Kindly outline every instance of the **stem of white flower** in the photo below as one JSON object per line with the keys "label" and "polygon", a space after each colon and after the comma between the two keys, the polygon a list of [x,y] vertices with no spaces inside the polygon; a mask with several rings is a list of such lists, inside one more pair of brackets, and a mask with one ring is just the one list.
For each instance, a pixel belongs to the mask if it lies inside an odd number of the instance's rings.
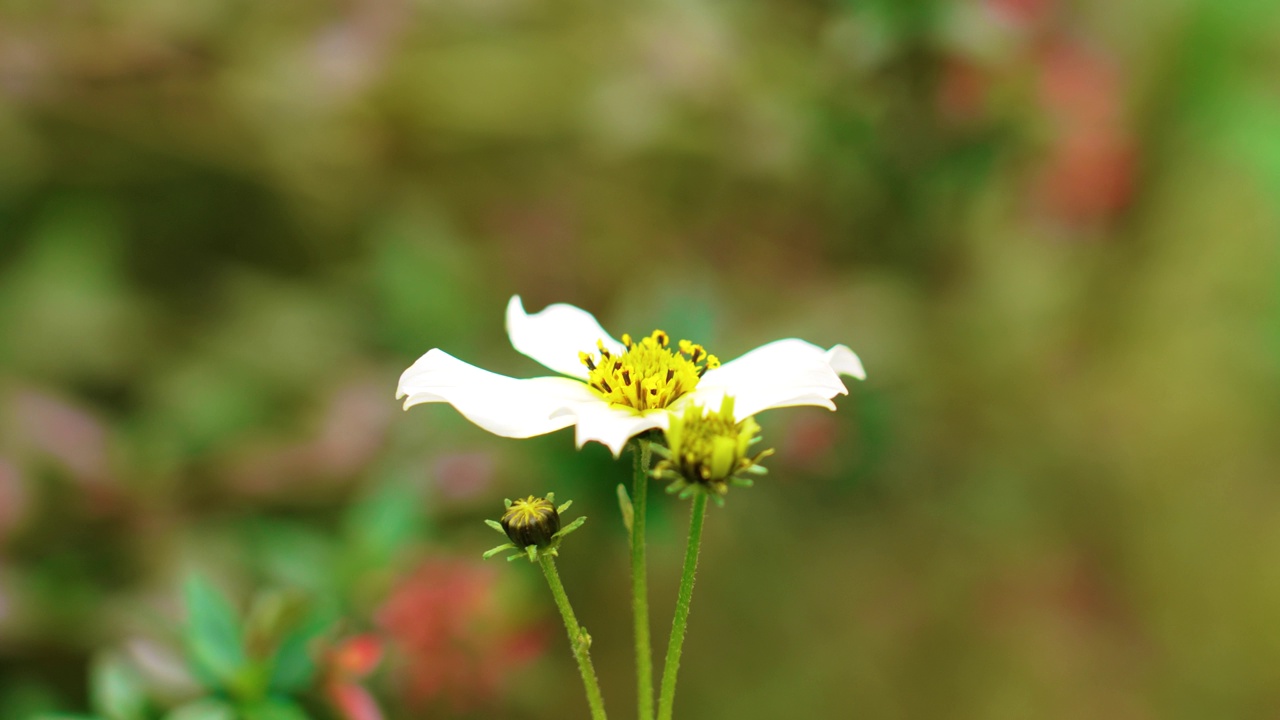
{"label": "stem of white flower", "polygon": [[707,500],[706,492],[698,492],[694,494],[688,542],[677,602],[663,673],[658,716],[659,720],[672,720],[676,682],[690,607],[696,571]]}
{"label": "stem of white flower", "polygon": [[647,585],[645,541],[647,490],[651,450],[648,440],[636,439],[632,502],[633,512],[631,540],[631,552],[635,653],[637,677],[637,703],[639,720],[654,720],[654,692]]}

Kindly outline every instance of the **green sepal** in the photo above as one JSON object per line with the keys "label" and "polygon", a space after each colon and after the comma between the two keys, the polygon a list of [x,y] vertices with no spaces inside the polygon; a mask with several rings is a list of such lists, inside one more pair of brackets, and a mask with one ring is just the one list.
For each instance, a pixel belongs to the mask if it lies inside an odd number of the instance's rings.
{"label": "green sepal", "polygon": [[500,553],[510,549],[517,549],[512,543],[505,543],[505,544],[495,547],[483,553],[483,559],[488,559]]}
{"label": "green sepal", "polygon": [[485,524],[492,528],[496,531],[505,536],[506,534],[505,530],[499,522],[492,519],[484,519]]}
{"label": "green sepal", "polygon": [[587,519],[586,516],[581,516],[568,525],[564,527],[553,536],[554,539],[559,539],[566,536],[583,525]]}
{"label": "green sepal", "polygon": [[617,496],[624,526],[629,536],[631,536],[634,518],[634,511],[633,506],[626,489],[624,485],[620,483],[617,487]]}

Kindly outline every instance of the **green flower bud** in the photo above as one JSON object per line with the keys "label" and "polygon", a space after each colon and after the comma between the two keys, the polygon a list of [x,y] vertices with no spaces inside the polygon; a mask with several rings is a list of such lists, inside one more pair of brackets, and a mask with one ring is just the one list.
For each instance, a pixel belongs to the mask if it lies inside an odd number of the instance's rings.
{"label": "green flower bud", "polygon": [[730,485],[751,486],[751,481],[745,475],[766,473],[758,462],[774,452],[768,449],[752,455],[749,448],[759,441],[760,426],[750,417],[739,422],[734,419],[734,398],[725,396],[718,411],[708,411],[701,407],[689,405],[682,415],[673,416],[665,433],[666,447],[655,445],[654,449],[662,458],[655,466],[653,476],[672,482],[667,489],[684,497],[699,491],[708,493],[720,501]]}
{"label": "green flower bud", "polygon": [[523,500],[517,499],[508,506],[500,519],[500,523],[507,536],[516,547],[523,548],[533,545],[541,549],[549,546],[561,527],[560,517],[554,504],[548,499],[530,496]]}

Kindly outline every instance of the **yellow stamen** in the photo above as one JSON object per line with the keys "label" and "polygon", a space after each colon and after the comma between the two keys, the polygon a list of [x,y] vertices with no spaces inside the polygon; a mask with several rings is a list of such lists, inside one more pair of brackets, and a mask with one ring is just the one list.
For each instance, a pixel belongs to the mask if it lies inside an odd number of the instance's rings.
{"label": "yellow stamen", "polygon": [[705,349],[687,340],[680,340],[675,351],[669,348],[670,338],[663,330],[657,330],[635,343],[629,334],[623,334],[622,343],[628,349],[617,357],[610,354],[602,340],[598,341],[599,360],[586,353],[580,353],[580,359],[589,371],[588,383],[595,393],[613,405],[627,407],[640,411],[667,407],[678,398],[693,390],[704,372],[719,364],[715,357],[706,353]]}

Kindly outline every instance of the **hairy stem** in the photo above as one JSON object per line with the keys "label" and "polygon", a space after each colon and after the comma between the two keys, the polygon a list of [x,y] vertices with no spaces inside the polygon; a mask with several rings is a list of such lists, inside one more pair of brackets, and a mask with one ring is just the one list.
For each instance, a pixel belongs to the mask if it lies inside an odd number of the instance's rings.
{"label": "hairy stem", "polygon": [[637,703],[639,720],[654,720],[654,697],[652,657],[647,586],[645,537],[648,477],[651,451],[647,440],[636,440],[632,501],[633,511],[631,542],[631,553],[635,654],[637,681]]}
{"label": "hairy stem", "polygon": [[589,653],[591,638],[578,623],[558,574],[553,555],[540,553],[539,560],[565,624],[572,652],[578,665],[583,681],[591,714],[592,720],[606,720],[603,698]]}
{"label": "hairy stem", "polygon": [[699,492],[694,494],[689,535],[682,576],[662,677],[658,716],[659,720],[672,720],[676,681],[686,629],[695,578],[707,498],[705,493]]}

